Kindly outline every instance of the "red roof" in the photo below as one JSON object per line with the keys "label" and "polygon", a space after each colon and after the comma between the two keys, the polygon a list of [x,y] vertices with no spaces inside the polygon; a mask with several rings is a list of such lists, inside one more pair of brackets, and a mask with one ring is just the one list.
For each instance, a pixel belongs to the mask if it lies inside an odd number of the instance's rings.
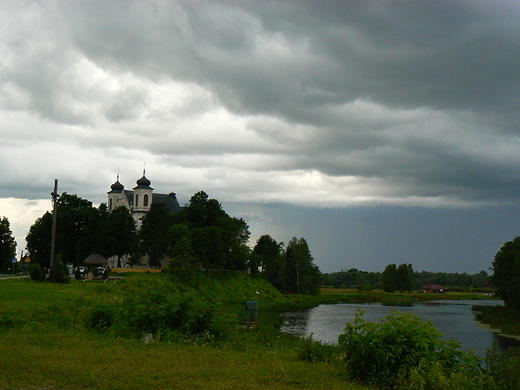
{"label": "red roof", "polygon": [[436,284],[431,284],[421,287],[421,290],[448,290],[448,289],[440,285]]}

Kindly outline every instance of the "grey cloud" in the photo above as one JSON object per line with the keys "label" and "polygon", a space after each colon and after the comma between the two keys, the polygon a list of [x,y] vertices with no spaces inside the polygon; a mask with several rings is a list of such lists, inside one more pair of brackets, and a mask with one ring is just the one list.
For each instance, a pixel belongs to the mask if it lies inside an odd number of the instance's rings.
{"label": "grey cloud", "polygon": [[[300,122],[312,121],[319,111],[306,116],[309,110],[324,104],[337,104],[363,98],[391,106],[424,107],[476,110],[501,110],[502,114],[517,119],[512,107],[516,106],[520,68],[516,65],[520,57],[519,28],[513,22],[520,11],[512,2],[490,7],[481,2],[412,2],[354,1],[296,2],[257,4],[253,2],[182,2],[160,3],[103,4],[103,10],[95,3],[69,3],[56,7],[62,31],[76,47],[68,50],[79,50],[104,67],[114,66],[153,79],[165,75],[206,85],[232,110],[279,115]],[[273,47],[272,53],[260,47],[262,40]],[[40,79],[57,80],[56,74],[36,77]],[[281,53],[272,45],[277,42],[286,50]]]}
{"label": "grey cloud", "polygon": [[[498,233],[496,219],[508,220],[507,208],[517,207],[520,198],[519,115],[520,5],[511,1],[283,0],[113,1],[57,2],[4,2],[1,6],[0,127],[0,205],[5,197],[49,200],[54,178],[60,178],[60,189],[99,202],[106,201],[106,193],[120,167],[124,186],[133,186],[146,162],[148,176],[158,191],[176,191],[182,204],[200,188],[252,221],[254,235],[269,233],[284,241],[297,234],[317,242],[315,257],[339,268],[364,268],[363,259],[375,259],[369,270],[381,270],[387,262],[401,262],[423,249],[430,264],[437,260],[448,270],[452,255],[439,249],[454,246],[467,253],[464,262],[477,255],[480,266],[517,228],[512,217]],[[388,243],[404,243],[388,253]],[[378,206],[352,208],[353,204]]]}
{"label": "grey cloud", "polygon": [[[152,156],[161,161],[183,161],[188,169],[211,167],[234,170],[233,159],[249,162],[240,166],[246,172],[316,170],[326,178],[352,177],[383,182],[399,196],[439,197],[446,196],[472,200],[507,201],[518,198],[517,156],[509,151],[507,160],[495,157],[503,153],[502,144],[517,145],[520,30],[517,22],[520,8],[514,2],[398,1],[198,1],[158,2],[30,2],[30,23],[11,23],[12,30],[5,39],[9,59],[0,71],[3,108],[16,112],[27,109],[49,124],[36,139],[65,141],[68,145],[87,146],[97,153],[112,156],[115,147],[122,148],[117,158],[126,159],[125,152],[137,159]],[[187,86],[183,92],[168,88],[169,83]],[[220,109],[233,119],[217,117]],[[176,103],[166,103],[169,92]],[[12,7],[10,13],[23,12]]]}

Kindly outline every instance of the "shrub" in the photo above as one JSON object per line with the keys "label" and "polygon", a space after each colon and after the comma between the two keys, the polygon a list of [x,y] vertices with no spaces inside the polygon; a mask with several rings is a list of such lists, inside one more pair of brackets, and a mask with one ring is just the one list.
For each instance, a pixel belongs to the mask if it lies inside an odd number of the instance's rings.
{"label": "shrub", "polygon": [[44,280],[46,276],[44,271],[40,264],[36,263],[31,266],[30,271],[30,278],[34,281],[40,282]]}
{"label": "shrub", "polygon": [[1,330],[8,329],[13,329],[17,327],[22,322],[18,319],[9,314],[3,314],[1,315],[0,316],[0,328]]}
{"label": "shrub", "polygon": [[487,373],[493,385],[493,389],[501,390],[518,389],[520,382],[520,373],[519,369],[520,365],[520,348],[516,347],[510,348],[506,352],[498,353],[495,343],[492,348],[488,350],[486,357]]}
{"label": "shrub", "polygon": [[70,282],[70,278],[68,274],[66,266],[62,261],[58,260],[59,261],[56,261],[51,271],[51,281],[57,283],[68,283]]}
{"label": "shrub", "polygon": [[137,335],[148,333],[159,335],[173,332],[184,334],[199,335],[210,332],[215,338],[224,338],[236,324],[236,317],[227,317],[217,309],[218,305],[207,301],[199,296],[194,290],[180,284],[176,285],[165,278],[125,281],[121,287],[122,295],[119,302],[115,322],[120,331],[127,332]]}
{"label": "shrub", "polygon": [[76,280],[82,280],[83,278],[83,276],[79,269],[80,268],[76,268],[75,273],[74,271],[74,276]]}
{"label": "shrub", "polygon": [[438,365],[438,369],[447,376],[457,372],[473,375],[480,375],[480,360],[473,354],[467,354],[460,350],[460,343],[452,341],[444,341],[440,340],[441,335],[431,321],[423,322],[417,317],[409,313],[401,313],[394,309],[393,313],[380,322],[366,322],[363,318],[364,311],[358,311],[354,324],[346,324],[345,333],[339,336],[339,344],[344,350],[346,354],[346,367],[351,378],[381,387],[394,388],[397,383],[409,378],[411,372],[426,372],[434,365]]}
{"label": "shrub", "polygon": [[95,307],[90,313],[87,319],[86,326],[91,329],[101,332],[107,332],[114,322],[114,313],[113,309],[105,305],[100,305]]}

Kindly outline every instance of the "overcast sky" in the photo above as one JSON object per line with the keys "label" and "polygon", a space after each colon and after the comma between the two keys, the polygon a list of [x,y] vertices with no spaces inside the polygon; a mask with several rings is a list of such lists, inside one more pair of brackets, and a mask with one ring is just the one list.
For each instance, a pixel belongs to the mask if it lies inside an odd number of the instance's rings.
{"label": "overcast sky", "polygon": [[280,0],[82,1],[1,1],[0,7],[0,214],[8,217],[21,250],[25,245],[24,238],[35,219],[51,208],[50,197],[55,178],[59,179],[59,189],[91,200],[96,206],[105,201],[118,172],[126,189],[133,188],[146,163],[146,175],[157,192],[176,192],[181,205],[200,189],[219,200],[229,214],[246,219],[252,232],[251,246],[262,233],[287,243],[292,236],[306,237],[316,263],[324,273],[353,268],[381,272],[388,263],[411,263],[415,270],[473,273],[488,269],[501,245],[520,234],[520,3],[516,1],[463,0],[377,1]]}

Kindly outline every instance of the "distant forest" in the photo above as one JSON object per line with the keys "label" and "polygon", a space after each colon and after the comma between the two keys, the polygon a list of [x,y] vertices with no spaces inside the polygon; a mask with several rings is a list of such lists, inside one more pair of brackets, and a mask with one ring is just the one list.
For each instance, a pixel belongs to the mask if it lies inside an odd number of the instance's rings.
{"label": "distant forest", "polygon": [[[415,289],[420,289],[422,286],[434,283],[441,285],[453,291],[464,291],[487,292],[491,291],[490,284],[490,277],[487,272],[483,271],[472,275],[467,273],[451,273],[422,271],[420,272],[414,272],[413,284]],[[375,289],[382,289],[382,272],[371,272],[363,271],[353,268],[348,270],[332,273],[322,274],[322,285],[327,286],[341,288],[354,288],[363,291]]]}

